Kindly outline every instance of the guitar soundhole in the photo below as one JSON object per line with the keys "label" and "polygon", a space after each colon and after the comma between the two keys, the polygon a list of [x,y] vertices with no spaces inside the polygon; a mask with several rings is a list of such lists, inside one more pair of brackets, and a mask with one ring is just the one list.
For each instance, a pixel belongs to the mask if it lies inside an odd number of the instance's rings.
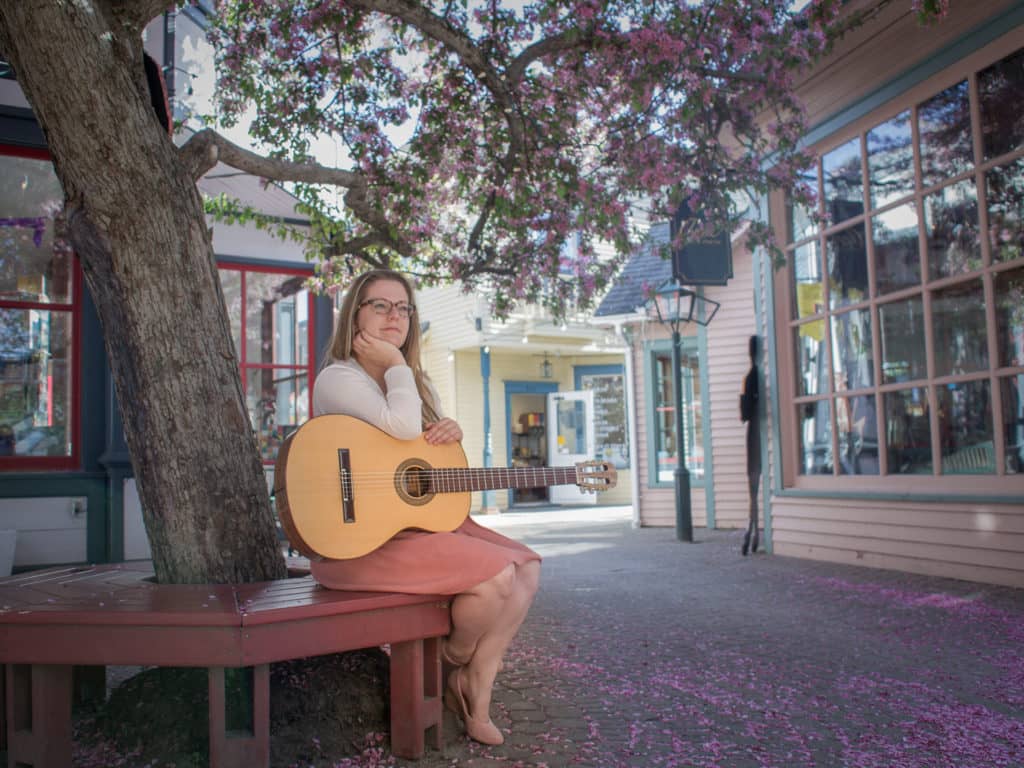
{"label": "guitar soundhole", "polygon": [[410,459],[400,464],[396,471],[395,478],[395,488],[402,500],[413,505],[423,505],[432,499],[434,494],[431,484],[432,473],[430,467],[421,460],[417,459]]}

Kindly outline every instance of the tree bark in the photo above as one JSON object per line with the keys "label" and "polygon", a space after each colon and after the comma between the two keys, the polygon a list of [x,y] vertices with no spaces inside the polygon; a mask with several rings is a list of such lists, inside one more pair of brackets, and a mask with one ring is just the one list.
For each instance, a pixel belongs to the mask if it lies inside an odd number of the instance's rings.
{"label": "tree bark", "polygon": [[263,470],[247,411],[212,247],[198,190],[150,105],[144,75],[141,30],[125,18],[122,0],[20,0],[0,4],[0,47],[7,56],[45,134],[65,194],[69,236],[98,310],[141,500],[157,578],[164,583],[240,582],[283,577],[286,568],[277,541]]}

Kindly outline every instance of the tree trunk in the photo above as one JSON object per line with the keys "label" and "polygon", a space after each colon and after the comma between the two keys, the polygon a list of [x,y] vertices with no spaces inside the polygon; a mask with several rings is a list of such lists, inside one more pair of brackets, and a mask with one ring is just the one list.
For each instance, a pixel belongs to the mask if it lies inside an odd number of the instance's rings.
{"label": "tree trunk", "polygon": [[0,3],[0,49],[8,57],[45,133],[66,198],[68,231],[99,313],[159,582],[240,582],[283,577],[285,569],[277,539],[262,466],[243,399],[239,371],[200,195],[151,107],[145,81],[140,29],[125,23],[110,0],[21,0]]}

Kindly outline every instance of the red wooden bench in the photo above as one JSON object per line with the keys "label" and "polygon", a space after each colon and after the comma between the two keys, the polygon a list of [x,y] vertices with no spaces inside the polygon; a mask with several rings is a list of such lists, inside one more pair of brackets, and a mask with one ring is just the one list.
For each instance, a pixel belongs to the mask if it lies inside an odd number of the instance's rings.
{"label": "red wooden bench", "polygon": [[[5,696],[0,699],[0,747],[6,739],[9,765],[57,768],[71,765],[72,666],[81,664],[208,667],[210,766],[269,766],[269,663],[391,644],[391,741],[394,754],[412,759],[422,757],[428,737],[435,748],[441,749],[442,729],[440,640],[450,629],[449,597],[333,591],[320,587],[309,576],[242,585],[159,585],[147,579],[153,574],[147,566],[125,564],[51,569],[0,579],[0,664],[5,665]],[[252,667],[252,727],[246,734],[226,731],[224,668]]]}

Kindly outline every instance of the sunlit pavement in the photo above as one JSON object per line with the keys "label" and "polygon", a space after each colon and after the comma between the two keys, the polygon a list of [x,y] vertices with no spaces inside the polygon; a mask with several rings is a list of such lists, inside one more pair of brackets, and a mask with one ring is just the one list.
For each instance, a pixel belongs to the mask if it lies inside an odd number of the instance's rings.
{"label": "sunlit pavement", "polygon": [[531,545],[545,557],[541,590],[498,679],[493,715],[508,739],[502,747],[489,748],[467,742],[453,721],[446,724],[446,750],[415,763],[369,754],[351,764],[443,766],[616,766],[930,768],[1024,768],[1024,591],[766,555],[740,557],[741,532],[695,532],[696,543],[678,543],[672,529],[632,529],[628,507],[517,512],[475,519]]}

